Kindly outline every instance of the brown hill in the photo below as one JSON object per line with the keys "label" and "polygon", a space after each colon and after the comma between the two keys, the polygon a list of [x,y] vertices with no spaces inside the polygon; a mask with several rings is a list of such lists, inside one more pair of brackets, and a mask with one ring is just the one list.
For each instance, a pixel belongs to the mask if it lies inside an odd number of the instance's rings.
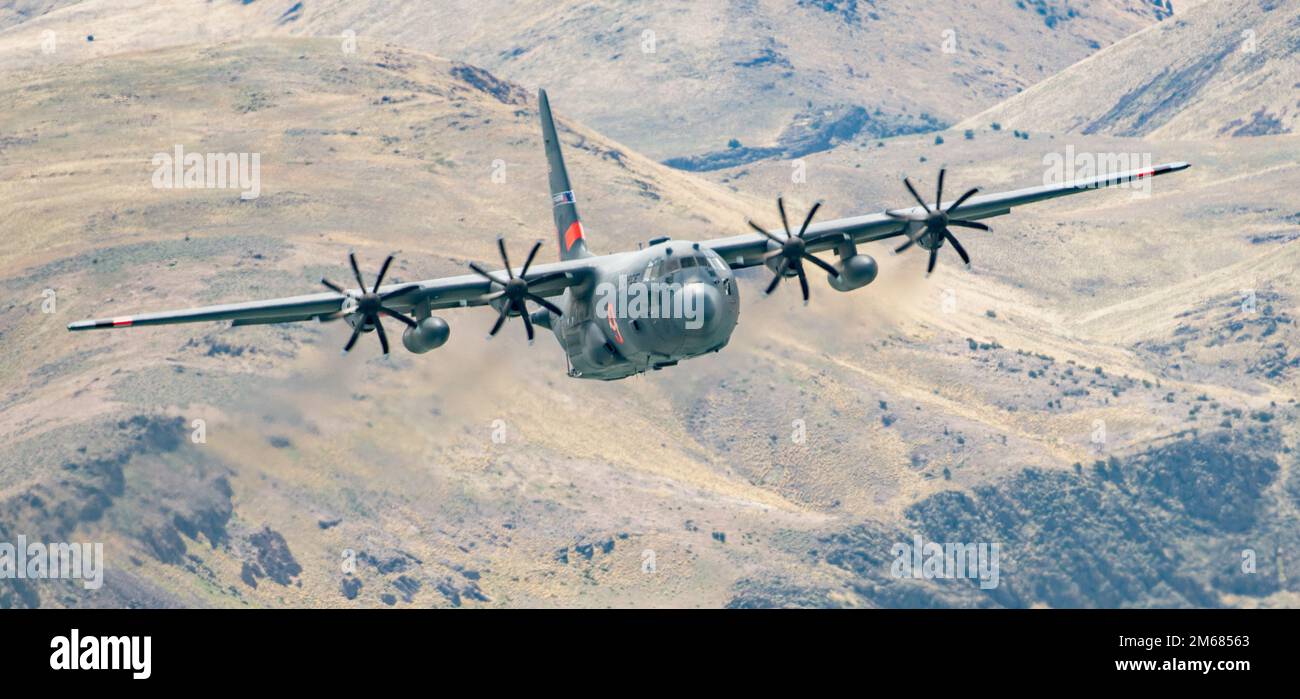
{"label": "brown hill", "polygon": [[[809,308],[787,291],[762,299],[763,269],[743,274],[741,325],[726,352],[633,380],[607,384],[563,379],[560,352],[545,338],[529,350],[517,332],[484,343],[490,313],[451,312],[452,342],[430,355],[373,360],[373,346],[341,359],[339,326],[231,327],[215,324],[69,336],[63,324],[77,317],[309,291],[355,247],[369,267],[397,248],[399,279],[454,273],[470,259],[491,260],[497,233],[516,248],[551,235],[535,109],[527,91],[482,70],[367,41],[347,55],[336,40],[278,38],[122,52],[92,46],[5,74],[0,159],[0,283],[11,302],[0,310],[0,533],[106,542],[110,573],[103,594],[53,585],[0,589],[0,605],[163,604],[281,606],[1159,605],[1294,604],[1295,583],[1223,573],[1255,541],[1300,551],[1293,515],[1296,378],[1293,213],[1285,207],[1297,174],[1281,136],[1188,144],[1093,136],[1073,142],[1085,153],[1136,150],[1196,164],[1139,199],[1124,191],[1097,192],[1024,210],[969,240],[976,273],[960,272],[950,255],[928,281],[915,254],[892,257],[876,244],[882,278],[855,294],[836,294],[818,280]],[[610,251],[659,234],[699,237],[741,232],[746,214],[770,222],[776,191],[803,205],[825,197],[829,216],[902,202],[898,176],[907,172],[928,188],[937,163],[950,164],[952,186],[1016,187],[1041,179],[1043,154],[1064,148],[1065,135],[999,132],[849,141],[806,160],[808,182],[794,185],[787,160],[722,171],[706,179],[664,167],[572,120],[562,118],[567,157],[595,251]],[[901,581],[888,576],[888,550],[916,534],[1005,542],[1004,586],[987,594],[962,581]],[[243,202],[234,190],[159,190],[150,186],[151,156],[180,144],[196,150],[261,152],[263,196]],[[1258,290],[1255,311],[1240,311],[1243,276]],[[1262,571],[1295,567],[1289,553],[1267,558]],[[234,2],[216,9],[254,17]],[[48,288],[58,307],[43,314]]]}
{"label": "brown hill", "polygon": [[[1085,5],[1060,0],[984,3],[923,3],[883,0],[663,4],[625,1],[485,0],[426,3],[398,3],[349,0],[218,2],[194,0],[87,0],[31,20],[0,35],[0,58],[13,67],[202,41],[223,41],[261,35],[356,37],[360,43],[392,43],[484,67],[531,90],[543,85],[566,102],[569,115],[657,160],[726,150],[732,138],[747,147],[818,148],[848,132],[879,136],[940,127],[996,103],[1169,14],[1146,0],[1103,0]],[[62,48],[52,56],[37,50],[44,31],[56,32]],[[802,127],[819,119],[829,122],[809,136]]]}
{"label": "brown hill", "polygon": [[1300,49],[1300,3],[1295,0],[1244,0],[1232,2],[1204,2],[1180,12],[1175,19],[1144,29],[992,108],[962,121],[957,128],[979,128],[996,122],[1013,129],[1174,139],[1253,136],[1294,133],[1300,123],[1300,63],[1295,58]]}

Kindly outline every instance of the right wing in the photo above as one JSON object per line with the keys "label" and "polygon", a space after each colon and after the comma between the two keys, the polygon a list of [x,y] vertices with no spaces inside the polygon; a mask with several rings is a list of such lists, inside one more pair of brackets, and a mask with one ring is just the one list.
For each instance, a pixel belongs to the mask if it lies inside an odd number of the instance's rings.
{"label": "right wing", "polygon": [[[1005,215],[1015,207],[1090,190],[1183,170],[1191,166],[1186,162],[1176,162],[1155,167],[1058,184],[1033,187],[1006,192],[972,197],[961,203],[953,215],[966,221]],[[833,249],[845,241],[861,244],[903,235],[908,224],[898,216],[911,217],[926,213],[919,205],[906,209],[893,209],[861,216],[811,224],[804,234],[809,252],[819,252]],[[701,245],[712,249],[735,269],[763,264],[765,255],[778,247],[769,238],[755,233],[702,242]],[[945,202],[943,207],[950,207],[953,202]]]}

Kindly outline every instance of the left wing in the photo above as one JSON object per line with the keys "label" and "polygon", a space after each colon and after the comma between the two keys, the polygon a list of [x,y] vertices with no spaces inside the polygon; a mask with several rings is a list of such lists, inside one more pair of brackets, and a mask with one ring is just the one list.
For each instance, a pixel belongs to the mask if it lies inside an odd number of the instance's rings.
{"label": "left wing", "polygon": [[[67,325],[70,331],[229,320],[236,326],[316,320],[334,320],[363,295],[354,289],[283,298],[78,321]],[[423,305],[429,310],[486,305],[498,297],[492,282],[480,273],[417,282],[369,287],[362,283],[360,292],[370,292],[382,299],[381,314],[388,315],[385,311],[409,312]],[[544,298],[561,294],[567,287],[585,280],[592,266],[582,259],[511,270],[510,275],[526,277],[528,293]],[[493,271],[492,276],[507,280],[507,273]],[[360,284],[362,278],[354,263],[354,270]],[[388,266],[386,261],[379,280]]]}
{"label": "left wing", "polygon": [[[1015,207],[1054,198],[1183,170],[1191,166],[1187,162],[1177,162],[1149,168],[1054,185],[1046,185],[981,196],[966,196],[937,206],[953,217],[968,221],[1005,215]],[[808,225],[802,237],[807,241],[806,248],[809,253],[831,250],[846,242],[861,244],[906,234],[910,223],[919,223],[931,210],[923,204],[907,209],[888,210],[878,213]],[[769,253],[780,248],[769,235],[747,234],[704,242],[700,244],[715,251],[735,269],[763,264]],[[918,203],[923,201],[907,183]]]}

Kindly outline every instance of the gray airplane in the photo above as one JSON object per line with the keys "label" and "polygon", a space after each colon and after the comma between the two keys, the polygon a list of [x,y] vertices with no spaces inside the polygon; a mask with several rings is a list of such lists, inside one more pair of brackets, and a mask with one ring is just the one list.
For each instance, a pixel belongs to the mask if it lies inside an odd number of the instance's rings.
{"label": "gray airplane", "polygon": [[[777,200],[782,227],[775,233],[749,221],[754,233],[706,241],[655,239],[634,251],[595,256],[588,250],[545,91],[539,92],[539,104],[560,262],[533,265],[542,242],[536,242],[520,267],[512,269],[504,242],[497,239],[503,269],[490,271],[470,262],[471,274],[411,283],[382,284],[393,257],[386,258],[372,285],[366,284],[353,254],[348,256],[358,287],[351,289],[322,278],[328,293],[74,322],[67,327],[73,331],[208,321],[232,321],[234,326],[343,319],[353,330],[342,351],[349,352],[363,333],[375,332],[386,356],[390,345],[380,318],[387,317],[405,325],[401,343],[412,353],[427,353],[449,340],[449,325],[433,312],[460,307],[491,305],[498,317],[488,336],[495,336],[509,318],[519,316],[531,345],[535,325],[552,331],[565,353],[570,377],[611,380],[674,365],[679,361],[722,349],[727,344],[739,318],[739,290],[733,270],[764,265],[774,274],[764,293],[771,294],[784,279],[797,279],[805,305],[810,297],[806,264],[826,272],[828,284],[839,292],[869,285],[878,274],[875,259],[857,249],[862,244],[902,236],[897,253],[915,246],[928,252],[927,275],[934,270],[938,252],[947,242],[969,268],[970,257],[950,228],[991,229],[979,220],[1004,215],[1017,206],[1187,169],[1188,163],[1173,163],[1129,172],[981,196],[975,188],[944,204],[944,170],[940,170],[934,204],[928,204],[905,177],[903,182],[917,206],[812,224],[819,203],[813,206],[797,229],[791,229],[782,199]],[[833,250],[834,263],[815,256]]]}

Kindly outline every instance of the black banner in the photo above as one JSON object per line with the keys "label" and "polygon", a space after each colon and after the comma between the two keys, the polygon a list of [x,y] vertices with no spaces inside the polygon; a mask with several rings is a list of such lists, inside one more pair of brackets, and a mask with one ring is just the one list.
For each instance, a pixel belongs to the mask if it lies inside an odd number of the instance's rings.
{"label": "black banner", "polygon": [[0,610],[2,665],[18,676],[39,678],[43,686],[112,684],[245,689],[282,679],[298,687],[372,686],[377,677],[390,681],[418,680],[433,672],[449,683],[454,675],[489,679],[494,684],[534,684],[548,675],[563,686],[565,676],[676,683],[686,676],[763,689],[774,680],[831,685],[845,677],[866,677],[873,687],[888,677],[916,684],[916,689],[973,689],[1036,677],[1062,688],[1078,684],[1197,686],[1211,680],[1241,685],[1280,680],[1292,668],[1298,615],[1295,611],[1166,610],[1104,611],[867,610],[855,611],[638,611],[204,610]]}

